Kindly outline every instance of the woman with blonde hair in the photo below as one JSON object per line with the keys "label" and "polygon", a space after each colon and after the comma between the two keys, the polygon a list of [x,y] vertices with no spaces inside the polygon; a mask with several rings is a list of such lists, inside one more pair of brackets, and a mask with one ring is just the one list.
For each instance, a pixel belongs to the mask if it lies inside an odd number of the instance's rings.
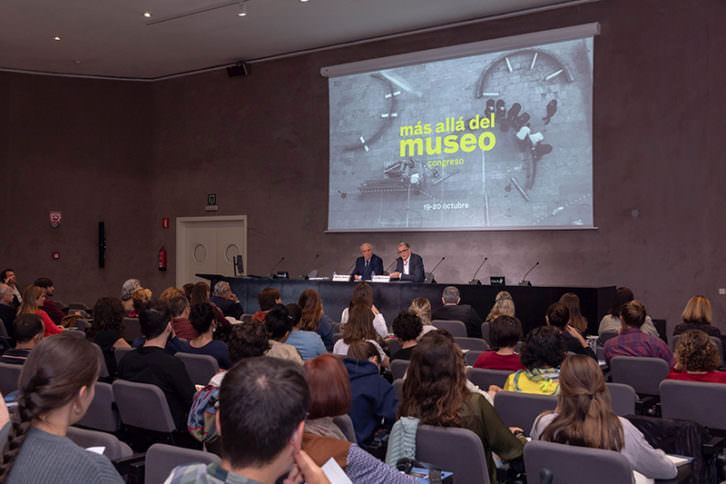
{"label": "woman with blonde hair", "polygon": [[24,291],[22,297],[23,301],[18,310],[17,315],[28,314],[34,314],[41,317],[44,325],[44,337],[60,333],[64,330],[55,324],[46,312],[40,308],[44,304],[46,296],[45,289],[37,286],[29,286]]}
{"label": "woman with blonde hair", "polygon": [[719,329],[712,325],[712,310],[710,300],[706,297],[702,295],[697,295],[690,298],[682,313],[681,317],[683,322],[677,325],[674,330],[674,336],[689,330],[699,330],[704,332],[711,336],[720,337],[721,333]]}
{"label": "woman with blonde hair", "polygon": [[720,365],[721,359],[717,346],[708,334],[699,330],[688,330],[680,335],[676,344],[674,355],[676,364],[667,377],[669,379],[703,382],[726,383],[726,372],[717,371]]}
{"label": "woman with blonde hair", "polygon": [[536,420],[531,433],[532,440],[536,439],[571,445],[609,450],[620,452],[630,463],[635,471],[654,479],[672,479],[678,474],[675,465],[662,450],[652,448],[642,434],[629,420],[617,416],[612,408],[610,396],[601,370],[593,359],[583,355],[571,355],[563,362],[560,373],[560,391],[556,410],[542,413]]}
{"label": "woman with blonde hair", "polygon": [[496,296],[494,304],[491,309],[484,322],[493,322],[498,316],[508,316],[515,317],[515,306],[511,294],[507,291],[499,291]]}
{"label": "woman with blonde hair", "polygon": [[436,329],[436,327],[431,324],[431,303],[427,298],[419,297],[412,301],[408,309],[409,312],[418,316],[422,324],[422,330],[418,338],[419,339],[428,332]]}

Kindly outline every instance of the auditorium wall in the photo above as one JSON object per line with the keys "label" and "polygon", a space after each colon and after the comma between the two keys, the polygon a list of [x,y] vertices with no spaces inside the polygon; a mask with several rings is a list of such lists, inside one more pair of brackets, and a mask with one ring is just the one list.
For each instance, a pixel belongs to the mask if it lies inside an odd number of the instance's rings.
{"label": "auditorium wall", "polygon": [[[720,213],[726,159],[723,114],[726,68],[720,56],[726,36],[718,21],[726,14],[726,5],[717,0],[678,2],[609,0],[590,4],[253,64],[250,77],[232,78],[219,71],[153,83],[84,80],[9,74],[0,75],[5,116],[0,120],[4,177],[2,224],[5,242],[0,265],[15,265],[22,283],[41,273],[56,280],[61,300],[92,302],[99,294],[116,294],[123,279],[136,275],[157,291],[174,283],[174,228],[161,230],[161,217],[203,216],[207,193],[218,193],[219,215],[244,214],[248,216],[248,271],[265,274],[280,257],[287,257],[281,268],[296,276],[311,269],[315,253],[321,254],[317,268],[326,273],[350,267],[360,242],[371,241],[387,266],[393,259],[398,240],[408,240],[430,268],[444,255],[446,260],[435,273],[438,282],[467,282],[483,256],[490,257],[479,278],[502,274],[513,284],[539,259],[541,265],[528,278],[536,285],[630,285],[655,317],[668,318],[671,329],[690,294],[703,293],[712,299],[717,324],[726,331],[726,296],[718,296],[717,287],[726,287],[726,262],[720,251],[726,232]],[[602,25],[595,49],[594,180],[595,230],[584,231],[327,234],[328,124],[327,80],[318,74],[322,66],[595,21]],[[96,233],[98,220],[105,220],[109,238],[106,269],[97,268]],[[156,270],[156,255],[162,244],[169,250],[170,269],[165,274]],[[48,227],[47,211],[63,209],[64,222],[59,230]],[[56,248],[62,252],[61,262],[52,262],[49,253]]]}

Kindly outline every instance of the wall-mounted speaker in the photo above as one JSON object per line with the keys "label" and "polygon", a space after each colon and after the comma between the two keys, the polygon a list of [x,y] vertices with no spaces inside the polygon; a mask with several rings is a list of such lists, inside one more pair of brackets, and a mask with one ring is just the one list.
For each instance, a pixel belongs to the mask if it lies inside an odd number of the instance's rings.
{"label": "wall-mounted speaker", "polygon": [[98,223],[98,258],[99,268],[105,268],[105,254],[106,246],[105,225],[103,221]]}

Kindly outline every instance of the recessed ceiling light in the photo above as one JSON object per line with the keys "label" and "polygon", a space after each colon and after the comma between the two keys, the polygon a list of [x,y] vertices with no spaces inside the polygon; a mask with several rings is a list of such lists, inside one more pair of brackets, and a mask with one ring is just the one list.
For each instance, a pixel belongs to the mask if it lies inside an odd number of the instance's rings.
{"label": "recessed ceiling light", "polygon": [[61,37],[56,35],[56,36],[53,37],[53,40],[56,41],[60,41],[61,39]]}
{"label": "recessed ceiling light", "polygon": [[306,3],[310,0],[298,0],[302,3]]}
{"label": "recessed ceiling light", "polygon": [[247,7],[247,3],[248,2],[244,1],[239,3],[239,7],[237,15],[240,17],[244,17],[248,15]]}
{"label": "recessed ceiling light", "polygon": [[147,11],[145,11],[143,15],[144,15],[145,18],[151,18],[152,16],[151,12]]}

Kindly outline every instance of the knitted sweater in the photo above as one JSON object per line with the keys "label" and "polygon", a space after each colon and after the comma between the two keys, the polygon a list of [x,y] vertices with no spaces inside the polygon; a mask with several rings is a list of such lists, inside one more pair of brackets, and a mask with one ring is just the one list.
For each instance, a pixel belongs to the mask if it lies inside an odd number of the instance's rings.
{"label": "knitted sweater", "polygon": [[[66,437],[57,436],[35,428],[31,428],[13,464],[7,483],[31,483],[52,482],[56,484],[75,484],[84,482],[122,484],[123,480],[107,457],[90,452],[78,446]],[[0,441],[4,445],[7,439],[11,424],[6,424],[0,431]]]}

